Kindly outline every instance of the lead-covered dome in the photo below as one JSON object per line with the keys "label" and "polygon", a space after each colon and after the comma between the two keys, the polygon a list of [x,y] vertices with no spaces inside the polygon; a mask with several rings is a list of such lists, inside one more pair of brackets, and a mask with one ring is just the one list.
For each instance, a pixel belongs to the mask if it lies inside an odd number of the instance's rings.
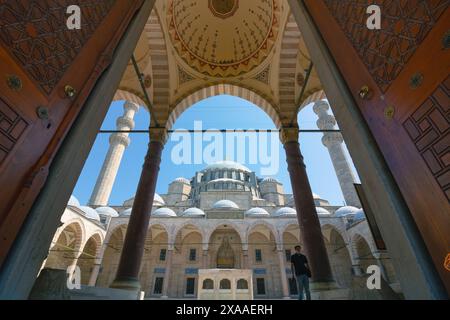
{"label": "lead-covered dome", "polygon": [[279,209],[274,213],[274,216],[278,217],[295,216],[297,215],[297,213],[295,209],[288,207],[284,207]]}
{"label": "lead-covered dome", "polygon": [[236,170],[248,172],[251,172],[251,170],[245,166],[236,162],[232,161],[220,161],[213,164],[207,166],[203,171],[220,170],[226,170],[224,169],[232,170]]}
{"label": "lead-covered dome", "polygon": [[86,206],[82,206],[78,208],[83,211],[83,212],[86,217],[87,218],[96,221],[100,222],[100,217],[96,210],[90,207]]}
{"label": "lead-covered dome", "polygon": [[160,208],[156,210],[151,214],[154,217],[177,217],[176,213],[171,209],[169,208]]}
{"label": "lead-covered dome", "polygon": [[239,209],[238,205],[232,201],[230,200],[219,200],[221,201],[217,201],[213,206],[213,209]]}
{"label": "lead-covered dome", "polygon": [[185,184],[190,185],[190,181],[187,179],[183,177],[180,177],[176,178],[173,182],[177,183],[181,183]]}
{"label": "lead-covered dome", "polygon": [[[160,207],[165,206],[165,202],[164,200],[159,194],[155,193],[153,202],[153,206]],[[132,198],[128,200],[123,203],[123,206],[128,207],[132,207],[134,203],[135,197]]]}
{"label": "lead-covered dome", "polygon": [[182,215],[184,217],[204,217],[205,215],[204,211],[198,208],[193,207],[185,210]]}
{"label": "lead-covered dome", "polygon": [[76,197],[72,195],[71,195],[69,200],[68,203],[69,206],[80,207],[80,203]]}
{"label": "lead-covered dome", "polygon": [[340,217],[345,216],[351,214],[355,214],[359,209],[355,207],[349,206],[344,206],[335,211],[335,216]]}
{"label": "lead-covered dome", "polygon": [[111,217],[117,217],[119,216],[118,212],[114,209],[110,207],[99,207],[95,209],[99,215],[101,215]]}
{"label": "lead-covered dome", "polygon": [[322,215],[330,215],[330,212],[327,210],[321,207],[316,207],[316,210],[317,214]]}
{"label": "lead-covered dome", "polygon": [[252,208],[245,212],[245,216],[250,217],[268,217],[269,215],[269,214],[265,209],[257,207],[253,208]]}

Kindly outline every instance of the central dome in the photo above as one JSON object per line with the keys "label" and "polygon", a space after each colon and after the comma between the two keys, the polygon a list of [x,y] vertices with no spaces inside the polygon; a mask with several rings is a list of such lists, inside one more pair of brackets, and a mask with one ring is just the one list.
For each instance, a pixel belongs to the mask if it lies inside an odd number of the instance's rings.
{"label": "central dome", "polygon": [[264,61],[271,51],[276,41],[279,26],[280,12],[279,0],[171,0],[168,9],[168,16],[169,30],[173,44],[179,55],[185,62],[199,72],[210,76],[225,77],[237,76],[250,71]]}
{"label": "central dome", "polygon": [[251,172],[251,170],[243,165],[240,164],[232,161],[221,161],[207,166],[203,171],[218,170],[229,169],[238,170],[246,172]]}

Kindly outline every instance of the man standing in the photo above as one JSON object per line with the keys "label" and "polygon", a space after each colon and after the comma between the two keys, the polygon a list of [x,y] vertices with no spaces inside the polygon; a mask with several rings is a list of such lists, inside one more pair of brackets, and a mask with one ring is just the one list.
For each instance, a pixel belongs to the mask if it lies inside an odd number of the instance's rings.
{"label": "man standing", "polygon": [[299,300],[303,300],[303,291],[305,291],[307,300],[311,300],[311,296],[309,286],[309,278],[311,275],[306,256],[301,253],[301,246],[299,245],[295,247],[295,253],[291,257],[291,266],[292,276],[294,280],[294,274],[296,279],[298,287]]}

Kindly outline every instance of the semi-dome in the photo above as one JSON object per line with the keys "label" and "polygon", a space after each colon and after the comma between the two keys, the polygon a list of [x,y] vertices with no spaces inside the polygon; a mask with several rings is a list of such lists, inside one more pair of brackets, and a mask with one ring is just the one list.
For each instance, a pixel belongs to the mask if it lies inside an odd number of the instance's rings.
{"label": "semi-dome", "polygon": [[203,171],[220,170],[228,169],[231,170],[236,170],[248,172],[251,172],[251,170],[243,165],[240,164],[236,162],[230,161],[220,161],[213,164],[207,166]]}
{"label": "semi-dome", "polygon": [[205,215],[204,211],[198,208],[193,207],[185,210],[182,215],[184,217],[204,217]]}
{"label": "semi-dome", "polygon": [[187,179],[183,177],[179,177],[177,178],[172,182],[187,184],[188,185],[190,185],[190,181]]}
{"label": "semi-dome", "polygon": [[257,207],[253,208],[252,208],[245,212],[245,215],[251,217],[262,217],[269,216],[269,214],[265,209]]}
{"label": "semi-dome", "polygon": [[85,213],[83,214],[87,217],[86,218],[97,221],[100,221],[100,217],[96,210],[92,208],[85,206],[80,206],[82,207],[78,207]]}
{"label": "semi-dome", "polygon": [[321,207],[316,207],[316,210],[317,214],[328,215],[330,215],[330,212],[327,210]]}
{"label": "semi-dome", "polygon": [[169,208],[160,208],[156,210],[151,214],[154,217],[177,217],[176,213],[171,209]]}
{"label": "semi-dome", "polygon": [[355,214],[359,209],[355,207],[349,206],[344,206],[335,211],[335,216],[340,217],[345,216],[351,214]]}
{"label": "semi-dome", "polygon": [[[159,194],[155,193],[154,197],[153,206],[155,206],[160,207],[165,205],[165,201],[164,200]],[[132,207],[134,203],[135,198],[134,197],[130,199],[125,201],[123,204],[123,206],[128,207]]]}
{"label": "semi-dome", "polygon": [[288,207],[284,207],[279,209],[274,213],[274,216],[278,216],[276,217],[283,216],[296,216],[297,214],[296,210],[292,208]]}
{"label": "semi-dome", "polygon": [[239,209],[238,205],[232,201],[228,200],[219,200],[221,201],[217,201],[213,206],[213,209]]}
{"label": "semi-dome", "polygon": [[69,206],[80,207],[80,203],[76,197],[72,195],[71,195],[69,200],[68,203]]}
{"label": "semi-dome", "polygon": [[110,207],[100,207],[95,209],[99,215],[107,216],[112,217],[117,217],[119,216],[118,212],[114,209]]}

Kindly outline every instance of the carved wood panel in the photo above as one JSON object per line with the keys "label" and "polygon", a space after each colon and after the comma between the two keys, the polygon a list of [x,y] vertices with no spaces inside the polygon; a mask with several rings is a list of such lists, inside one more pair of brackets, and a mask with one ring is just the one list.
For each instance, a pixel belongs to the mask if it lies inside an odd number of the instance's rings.
{"label": "carved wood panel", "polygon": [[116,0],[95,0],[75,1],[81,10],[81,30],[69,30],[66,25],[67,17],[66,10],[68,6],[76,3],[69,1],[39,0],[30,1],[18,0],[0,1],[0,39],[3,45],[47,95],[49,95],[70,66],[75,58],[115,4]]}
{"label": "carved wood panel", "polygon": [[12,109],[5,103],[0,98],[0,166],[6,158],[8,154],[12,151],[17,142],[21,137],[24,133],[29,125],[27,121],[20,116],[17,112]]}
{"label": "carved wood panel", "polygon": [[378,31],[369,30],[366,25],[368,16],[366,12],[368,5],[368,0],[323,0],[328,8],[357,52],[382,92],[386,92],[390,85],[398,76],[427,35],[450,4],[450,0],[410,0],[406,1],[400,0],[378,0],[370,1],[370,4],[376,4],[380,6],[382,11],[382,28]]}
{"label": "carved wood panel", "polygon": [[412,115],[404,124],[404,126],[432,173],[450,202],[450,103],[450,77],[448,77],[437,89]]}

